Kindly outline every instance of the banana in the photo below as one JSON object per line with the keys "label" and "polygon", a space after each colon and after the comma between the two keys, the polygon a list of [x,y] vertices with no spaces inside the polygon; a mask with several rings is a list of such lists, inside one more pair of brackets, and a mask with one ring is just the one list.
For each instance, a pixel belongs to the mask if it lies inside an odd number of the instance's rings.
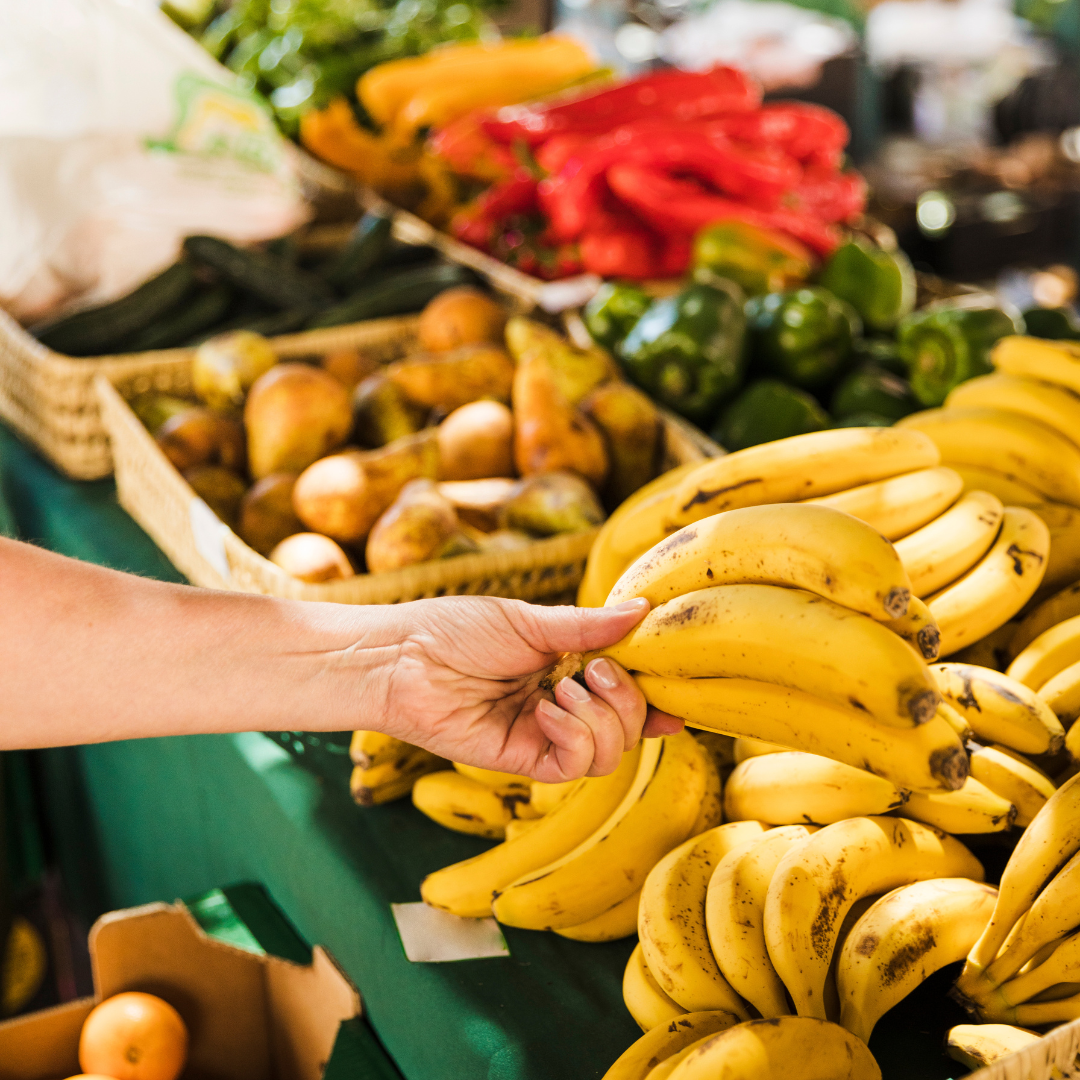
{"label": "banana", "polygon": [[849,817],[882,814],[901,806],[906,799],[891,782],[866,771],[827,758],[795,751],[749,758],[734,768],[724,789],[724,814],[731,821],[755,819],[777,825],[808,824],[831,824]]}
{"label": "banana", "polygon": [[947,656],[982,638],[1011,619],[1035,593],[1042,579],[1049,550],[1049,534],[1046,526],[1033,512],[1024,508],[1006,507],[997,539],[982,560],[971,570],[952,584],[927,598],[927,604],[941,631],[941,656]]}
{"label": "banana", "polygon": [[537,817],[535,818],[514,818],[507,822],[504,831],[506,840],[513,840],[522,835],[541,819]]}
{"label": "banana", "polygon": [[416,749],[410,744],[381,732],[368,730],[358,730],[353,733],[350,744],[350,758],[354,764],[365,769],[392,761]]}
{"label": "banana", "polygon": [[885,621],[884,625],[907,642],[926,660],[936,660],[940,652],[940,631],[937,624],[925,603],[919,598],[912,596],[906,614],[896,619]]}
{"label": "banana", "polygon": [[963,717],[947,702],[943,701],[938,706],[937,715],[946,722],[965,746],[974,736],[974,731]]}
{"label": "banana", "polygon": [[995,408],[951,408],[929,410],[912,414],[897,422],[901,430],[917,430],[929,436],[939,449],[943,463],[950,466],[956,464],[988,468],[1006,475],[1022,477],[1023,482],[1049,499],[1080,506],[1080,447],[1040,421],[1017,413]]}
{"label": "banana", "polygon": [[995,346],[991,355],[991,361],[998,370],[1056,385],[1080,393],[1080,351],[1073,343],[1066,341],[1049,341],[1028,337],[1010,336],[1000,340]]}
{"label": "banana", "polygon": [[709,748],[695,735],[705,772],[705,786],[697,817],[694,822],[688,835],[693,837],[719,826],[723,820],[722,780],[719,766]]}
{"label": "banana", "polygon": [[910,820],[877,816],[854,818],[825,827],[783,857],[774,874],[768,890],[764,914],[765,938],[773,965],[790,994],[799,1015],[825,1018],[824,986],[836,941],[845,915],[855,900],[914,882],[939,877],[964,877],[982,881],[983,867],[963,844],[941,831]]}
{"label": "banana", "polygon": [[740,1023],[738,1016],[721,1011],[680,1014],[677,1021],[655,1025],[636,1041],[618,1058],[604,1075],[603,1080],[644,1080],[654,1067],[704,1038]]}
{"label": "banana", "polygon": [[421,748],[400,742],[401,748],[396,757],[365,768],[358,765],[352,771],[350,789],[354,800],[361,806],[381,805],[409,794],[417,780],[427,774],[446,769],[448,763],[443,759]]}
{"label": "banana", "polygon": [[809,1017],[785,1016],[778,1018],[752,1021],[738,1025],[711,1037],[685,1058],[671,1074],[670,1080],[881,1080],[881,1071],[866,1045],[838,1025]]}
{"label": "banana", "polygon": [[643,1031],[648,1032],[661,1025],[668,1026],[687,1013],[665,994],[648,969],[640,942],[633,949],[625,969],[622,986],[624,1002],[632,1017]]}
{"label": "banana", "polygon": [[646,1080],[666,1080],[682,1061],[706,1042],[712,1036],[705,1036],[656,1065],[647,1075]]}
{"label": "banana", "polygon": [[1080,660],[1080,616],[1074,616],[1045,631],[1018,654],[1007,670],[1008,675],[1037,691],[1053,677]]}
{"label": "banana", "polygon": [[1000,1059],[1008,1056],[1039,1040],[1041,1036],[1034,1032],[1004,1024],[955,1025],[948,1033],[946,1051],[949,1056],[973,1070],[991,1065]]}
{"label": "banana", "polygon": [[427,875],[421,885],[421,896],[429,904],[463,917],[483,917],[491,915],[492,894],[530,871],[547,864],[572,850],[596,831],[620,804],[635,778],[643,743],[625,754],[616,770],[607,776],[581,780],[572,792],[524,834],[477,856]]}
{"label": "banana", "polygon": [[439,824],[454,831],[494,839],[504,839],[506,824],[516,817],[531,817],[536,815],[529,805],[529,792],[521,786],[511,785],[494,788],[453,770],[443,770],[420,777],[412,789],[412,800],[417,809]]}
{"label": "banana", "polygon": [[706,924],[706,892],[715,868],[730,851],[765,837],[766,825],[757,821],[742,821],[716,827],[680,845],[654,866],[645,881],[638,913],[638,932],[647,965],[663,991],[689,1012],[720,1008],[737,1014],[743,1019],[750,1017],[741,999],[724,978],[711,951]]}
{"label": "banana", "polygon": [[579,925],[555,930],[556,934],[572,940],[591,942],[602,942],[615,940],[630,936],[637,932],[638,910],[641,891],[640,889],[599,915]]}
{"label": "banana", "polygon": [[558,783],[544,783],[534,780],[531,786],[531,805],[538,815],[542,816],[547,814],[565,798],[571,794],[582,782],[580,779]]}
{"label": "banana", "polygon": [[491,788],[500,789],[510,786],[530,789],[533,782],[530,777],[477,767],[454,762],[452,767],[459,773]]}
{"label": "banana", "polygon": [[693,733],[698,742],[708,751],[721,774],[732,767],[736,763],[734,758],[736,740],[729,736],[725,736],[710,732],[695,730]]}
{"label": "banana", "polygon": [[769,958],[763,928],[764,907],[770,881],[778,863],[793,847],[804,842],[816,828],[795,825],[776,828],[728,853],[717,865],[708,885],[705,907],[705,920],[710,945],[720,971],[734,991],[751,1003],[764,1018],[788,1015],[790,1011],[784,987]]}
{"label": "banana", "polygon": [[736,765],[750,758],[789,751],[790,747],[775,743],[767,742],[751,738],[734,738],[733,760]]}
{"label": "banana", "polygon": [[1080,581],[1077,581],[1044,601],[1026,616],[1017,628],[1010,643],[1010,660],[1013,659],[1045,631],[1069,619],[1080,615]]}
{"label": "banana", "polygon": [[1046,958],[997,988],[979,1003],[981,1014],[989,1018],[1011,1022],[1014,1018],[1011,1010],[1060,984],[1080,983],[1080,933],[1074,933],[1054,944],[1054,948]]}
{"label": "banana", "polygon": [[640,556],[617,581],[606,601],[608,607],[635,597],[646,597],[654,608],[674,598],[712,586],[750,583],[801,588],[881,621],[899,617],[906,613],[912,588],[895,549],[880,533],[856,518],[829,507],[792,503],[776,505],[752,506],[717,514],[683,527]]}
{"label": "banana", "polygon": [[1015,823],[1018,827],[1026,827],[1056,791],[1054,783],[1039,770],[1029,763],[1023,762],[1005,752],[1005,748],[996,746],[980,747],[973,745],[970,749],[970,775],[1017,808]]}
{"label": "banana", "polygon": [[921,657],[887,627],[862,614],[806,591],[769,585],[719,585],[684,594],[656,607],[623,639],[602,652],[632,671],[671,678],[739,677],[775,683],[810,693],[827,702],[860,710],[883,725],[907,728],[932,718],[939,700],[935,682]]}
{"label": "banana", "polygon": [[808,504],[828,506],[851,515],[867,523],[891,542],[920,528],[949,508],[961,494],[965,482],[956,471],[947,467],[939,466],[907,473],[819,498],[807,500]]}
{"label": "banana", "polygon": [[1073,443],[1080,445],[1080,397],[1058,386],[1001,371],[966,381],[953,389],[946,399],[945,408],[992,408],[1022,414],[1045,424]]}
{"label": "banana", "polygon": [[896,542],[896,550],[910,579],[913,593],[921,599],[931,595],[957,579],[977,564],[991,547],[1001,527],[1004,508],[997,496],[981,491],[969,491],[953,507],[921,529]]}
{"label": "banana", "polygon": [[698,815],[705,788],[706,771],[702,750],[688,732],[644,741],[636,775],[626,795],[604,823],[570,852],[551,862],[531,870],[496,892],[491,910],[502,924],[530,929],[546,929],[578,925],[602,913],[639,888],[650,870],[662,857],[686,839]]}
{"label": "banana", "polygon": [[851,428],[814,432],[755,446],[705,462],[679,483],[673,494],[669,525],[677,528],[723,511],[748,506],[808,499],[831,494],[918,469],[937,467],[941,456],[928,438],[896,428]]}
{"label": "banana", "polygon": [[[1058,789],[1022,834],[1001,876],[998,899],[992,919],[970,953],[957,985],[958,991],[974,998],[987,984],[986,971],[1016,923],[1032,905],[1050,876],[1080,849],[1080,773]],[[999,983],[1002,977],[995,972],[994,977]]]}
{"label": "banana", "polygon": [[1044,701],[1028,687],[1014,678],[988,668],[952,662],[932,666],[931,670],[946,701],[963,716],[978,738],[986,742],[999,743],[1026,754],[1057,753],[1064,742],[1064,731],[1061,723]]}
{"label": "banana", "polygon": [[1015,1024],[1022,1026],[1040,1026],[1060,1024],[1080,1018],[1080,993],[1069,997],[1038,1002],[1028,1002],[1017,1006],[1011,1011]]}
{"label": "banana", "polygon": [[962,478],[965,491],[982,490],[996,495],[1004,505],[1012,505],[1032,507],[1045,501],[1045,496],[1016,476],[980,466],[953,463],[950,467]]}
{"label": "banana", "polygon": [[1075,722],[1080,715],[1080,660],[1059,672],[1046,682],[1039,690],[1039,696],[1069,729],[1066,746],[1074,760],[1080,759],[1080,729]]}
{"label": "banana", "polygon": [[961,790],[944,793],[913,793],[898,811],[899,816],[927,824],[951,834],[979,834],[1008,831],[1017,820],[1018,809],[1009,799],[991,789],[973,776],[969,776]]}
{"label": "banana", "polygon": [[837,706],[799,690],[747,679],[675,679],[641,674],[635,678],[648,703],[695,726],[741,737],[782,744],[787,748],[827,757],[881,776],[903,790],[956,790],[967,777],[967,752],[948,724],[937,716],[919,727],[904,729],[878,724],[853,709]]}
{"label": "banana", "polygon": [[1010,641],[1020,621],[1014,618],[981,639],[952,654],[952,662],[969,664],[1003,672],[1008,665],[1008,652]]}
{"label": "banana", "polygon": [[840,950],[836,976],[840,1007],[840,1024],[867,1043],[878,1020],[933,973],[964,958],[990,918],[997,892],[992,886],[962,878],[940,878],[902,886],[875,901],[854,926]]}
{"label": "banana", "polygon": [[1080,508],[1057,502],[1043,502],[1029,508],[1046,524],[1050,534],[1050,553],[1041,589],[1045,591],[1055,591],[1080,578]]}

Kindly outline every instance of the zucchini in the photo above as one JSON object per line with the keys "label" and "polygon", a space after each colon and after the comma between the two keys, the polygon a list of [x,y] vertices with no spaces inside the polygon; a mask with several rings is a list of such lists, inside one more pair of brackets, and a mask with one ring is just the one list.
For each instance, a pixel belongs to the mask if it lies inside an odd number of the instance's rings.
{"label": "zucchini", "polygon": [[454,264],[442,263],[436,265],[401,270],[384,276],[378,281],[359,290],[345,300],[318,314],[306,324],[309,329],[335,326],[353,322],[414,312],[420,310],[432,299],[447,288],[475,282],[475,275],[466,268]]}
{"label": "zucchini", "polygon": [[358,286],[365,274],[383,260],[390,246],[392,222],[389,218],[369,212],[364,214],[354,229],[346,246],[321,272],[322,278],[340,292],[347,293]]}
{"label": "zucchini", "polygon": [[250,316],[246,319],[238,321],[232,329],[245,329],[268,337],[301,330],[316,313],[324,309],[326,305],[304,304],[276,312]]}
{"label": "zucchini", "polygon": [[120,299],[31,327],[30,332],[43,344],[57,352],[72,356],[90,356],[106,354],[121,347],[125,341],[149,327],[181,304],[194,289],[196,282],[192,268],[187,262],[181,261],[171,266]]}
{"label": "zucchini", "polygon": [[333,298],[333,292],[327,284],[315,275],[299,268],[287,259],[266,251],[242,250],[219,238],[210,236],[189,236],[184,241],[184,251],[195,262],[212,268],[233,285],[277,309],[286,309],[309,303],[330,302]]}
{"label": "zucchini", "polygon": [[221,322],[229,311],[235,296],[234,289],[225,283],[204,288],[193,297],[182,302],[179,307],[123,343],[125,352],[136,352],[171,348],[186,343],[195,335]]}

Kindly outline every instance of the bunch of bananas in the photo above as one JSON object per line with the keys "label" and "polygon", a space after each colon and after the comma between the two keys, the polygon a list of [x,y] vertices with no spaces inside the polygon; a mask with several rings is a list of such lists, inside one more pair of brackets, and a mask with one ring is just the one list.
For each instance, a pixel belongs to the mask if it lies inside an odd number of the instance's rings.
{"label": "bunch of bananas", "polygon": [[417,780],[412,791],[412,800],[415,806],[428,817],[451,830],[492,839],[506,839],[510,827],[523,827],[542,816],[532,805],[530,778],[456,763],[453,768],[428,773]]}
{"label": "bunch of bananas", "polygon": [[377,731],[360,730],[353,733],[350,748],[350,757],[353,764],[350,786],[353,798],[361,807],[380,805],[408,795],[419,778],[434,771],[444,769],[447,764],[445,760],[421,748]]}

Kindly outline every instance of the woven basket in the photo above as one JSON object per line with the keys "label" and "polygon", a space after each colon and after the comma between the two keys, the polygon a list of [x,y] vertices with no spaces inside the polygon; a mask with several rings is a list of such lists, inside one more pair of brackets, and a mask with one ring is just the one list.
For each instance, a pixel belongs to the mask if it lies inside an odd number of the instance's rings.
{"label": "woven basket", "polygon": [[1076,1020],[1056,1029],[1039,1041],[991,1065],[970,1074],[964,1080],[1066,1080],[1070,1078],[1080,1078],[1080,1020]]}
{"label": "woven basket", "polygon": [[[492,595],[535,601],[572,600],[597,530],[540,540],[520,550],[466,555],[425,563],[395,571],[321,584],[308,584],[293,578],[249,547],[208,508],[177,471],[127,404],[127,400],[153,386],[170,392],[188,389],[190,360],[185,355],[150,378],[140,373],[100,373],[95,381],[105,427],[111,438],[119,500],[183,574],[196,585],[300,599],[360,604],[393,603],[428,597],[459,594]],[[405,354],[415,340],[415,316],[304,333],[276,339],[274,345],[281,358],[312,356],[334,348],[358,346],[386,363]],[[665,468],[715,455],[720,450],[703,435],[672,416],[665,416]]]}

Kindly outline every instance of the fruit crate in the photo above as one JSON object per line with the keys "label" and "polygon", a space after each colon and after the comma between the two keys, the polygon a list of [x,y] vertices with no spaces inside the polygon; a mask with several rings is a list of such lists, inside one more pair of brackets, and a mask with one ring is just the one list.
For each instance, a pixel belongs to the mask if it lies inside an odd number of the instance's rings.
{"label": "fruit crate", "polygon": [[1054,1030],[1038,1042],[992,1064],[969,1074],[964,1080],[1066,1080],[1080,1076],[1080,1020],[1076,1020]]}
{"label": "fruit crate", "polygon": [[[254,551],[210,510],[172,465],[126,402],[149,388],[174,393],[190,393],[190,352],[185,352],[167,367],[150,375],[139,371],[100,372],[95,378],[104,426],[112,444],[119,501],[181,571],[196,585],[297,599],[362,604],[393,603],[444,595],[492,595],[531,601],[571,602],[598,529],[543,539],[519,550],[462,555],[374,575],[366,574],[335,582],[311,584],[297,580]],[[273,344],[281,359],[304,359],[335,349],[358,348],[384,364],[404,356],[415,344],[417,317],[407,316],[275,338]],[[665,469],[721,453],[716,445],[677,417],[664,415]]]}

